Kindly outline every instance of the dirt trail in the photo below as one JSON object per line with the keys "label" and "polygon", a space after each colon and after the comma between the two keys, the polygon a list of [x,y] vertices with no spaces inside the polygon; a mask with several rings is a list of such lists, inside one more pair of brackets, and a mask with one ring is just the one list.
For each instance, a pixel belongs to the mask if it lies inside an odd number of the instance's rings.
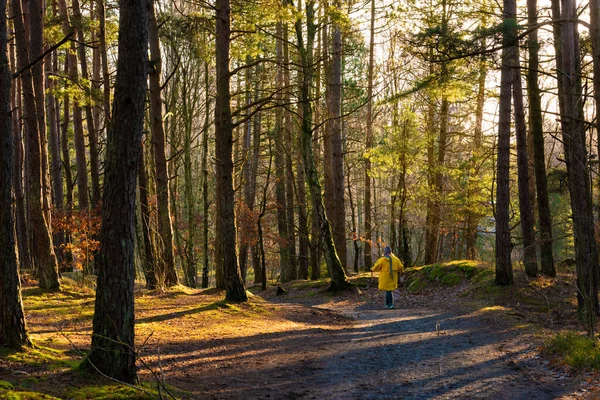
{"label": "dirt trail", "polygon": [[[579,398],[575,384],[565,373],[550,370],[539,356],[531,337],[496,313],[461,311],[459,307],[449,303],[439,310],[423,307],[415,298],[403,297],[394,310],[383,309],[374,294],[369,301],[350,301],[322,304],[307,313],[307,305],[284,303],[285,297],[273,299],[286,309],[291,318],[298,316],[297,329],[242,338],[223,339],[201,344],[195,349],[179,347],[165,350],[171,363],[181,357],[197,360],[191,365],[187,362],[185,376],[176,373],[170,383],[189,392],[189,398],[236,399],[445,399],[481,398],[490,399],[568,399]],[[331,325],[323,324],[323,320],[331,320]],[[306,318],[313,313],[314,319]]]}

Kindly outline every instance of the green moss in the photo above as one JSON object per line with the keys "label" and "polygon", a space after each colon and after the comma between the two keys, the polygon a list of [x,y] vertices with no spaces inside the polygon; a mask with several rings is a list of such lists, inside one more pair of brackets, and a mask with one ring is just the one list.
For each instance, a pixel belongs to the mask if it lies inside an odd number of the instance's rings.
{"label": "green moss", "polygon": [[6,400],[60,400],[59,398],[47,395],[42,393],[26,391],[17,391],[9,390],[5,391],[0,388],[0,398]]}
{"label": "green moss", "polygon": [[425,288],[426,286],[426,281],[417,277],[408,280],[406,287],[406,289],[409,293],[413,293],[418,292]]}
{"label": "green moss", "polygon": [[17,363],[24,366],[35,367],[44,367],[51,371],[59,369],[70,368],[75,368],[80,362],[80,360],[71,358],[72,357],[61,351],[37,345],[33,348],[25,348],[20,351],[4,348],[0,348],[0,357],[4,358],[7,361]]}
{"label": "green moss", "polygon": [[453,286],[457,285],[463,281],[464,275],[461,274],[456,272],[451,272],[446,274],[446,275],[441,277],[440,281],[443,285],[448,286]]}
{"label": "green moss", "polygon": [[462,260],[444,263],[428,265],[419,267],[408,268],[405,272],[407,280],[405,287],[410,292],[417,292],[422,290],[430,284],[446,286],[455,286],[465,281],[473,280],[479,275],[490,270],[482,267],[478,261],[468,260]]}
{"label": "green moss", "polygon": [[559,358],[564,363],[568,365],[577,371],[585,371],[600,370],[600,348],[595,341],[588,337],[572,332],[564,332],[554,336],[546,345],[546,352]]}
{"label": "green moss", "polygon": [[295,281],[291,286],[292,288],[301,289],[319,288],[327,284],[327,280],[319,280],[311,281],[307,280],[303,280],[301,281]]}
{"label": "green moss", "polygon": [[97,400],[110,399],[120,399],[124,400],[129,399],[135,400],[150,399],[155,399],[159,397],[156,389],[146,384],[139,385],[144,391],[129,387],[112,384],[108,384],[106,385],[92,385],[79,388],[68,389],[64,396],[69,399],[80,400],[93,399]]}
{"label": "green moss", "polygon": [[0,391],[3,390],[12,390],[14,387],[10,382],[6,381],[0,381]]}

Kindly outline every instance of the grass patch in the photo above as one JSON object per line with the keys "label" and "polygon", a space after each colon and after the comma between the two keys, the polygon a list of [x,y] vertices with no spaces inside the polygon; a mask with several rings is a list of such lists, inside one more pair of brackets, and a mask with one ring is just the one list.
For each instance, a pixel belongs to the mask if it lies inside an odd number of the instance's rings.
{"label": "grass patch", "polygon": [[568,366],[574,370],[579,372],[590,371],[596,371],[600,370],[600,348],[595,341],[586,336],[581,335],[574,332],[565,332],[555,335],[546,345],[545,352],[557,358],[558,362]]}

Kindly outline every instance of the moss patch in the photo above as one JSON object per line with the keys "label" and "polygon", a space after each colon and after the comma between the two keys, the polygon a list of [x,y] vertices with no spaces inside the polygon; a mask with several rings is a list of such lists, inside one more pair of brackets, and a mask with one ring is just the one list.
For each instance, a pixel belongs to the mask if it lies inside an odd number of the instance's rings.
{"label": "moss patch", "polygon": [[6,381],[0,381],[0,391],[3,390],[10,390],[14,389],[14,387],[10,382]]}

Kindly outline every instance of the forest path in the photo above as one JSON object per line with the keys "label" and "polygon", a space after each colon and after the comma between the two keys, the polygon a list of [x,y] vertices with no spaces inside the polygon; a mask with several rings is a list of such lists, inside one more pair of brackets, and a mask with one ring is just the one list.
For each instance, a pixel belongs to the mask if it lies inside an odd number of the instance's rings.
{"label": "forest path", "polygon": [[[285,296],[270,299],[284,309],[292,322],[298,316],[297,323],[291,329],[237,338],[216,339],[196,349],[186,348],[185,359],[196,359],[194,365],[185,367],[188,380],[178,373],[170,383],[190,392],[190,398],[230,399],[454,399],[476,398],[495,399],[578,399],[576,384],[566,374],[548,369],[538,354],[538,342],[527,328],[521,327],[504,312],[496,310],[467,310],[456,301],[447,301],[442,309],[429,308],[409,296],[403,296],[394,310],[383,309],[381,295],[373,290],[359,302],[350,299],[320,304],[285,303]],[[439,321],[440,331],[435,329]]]}

